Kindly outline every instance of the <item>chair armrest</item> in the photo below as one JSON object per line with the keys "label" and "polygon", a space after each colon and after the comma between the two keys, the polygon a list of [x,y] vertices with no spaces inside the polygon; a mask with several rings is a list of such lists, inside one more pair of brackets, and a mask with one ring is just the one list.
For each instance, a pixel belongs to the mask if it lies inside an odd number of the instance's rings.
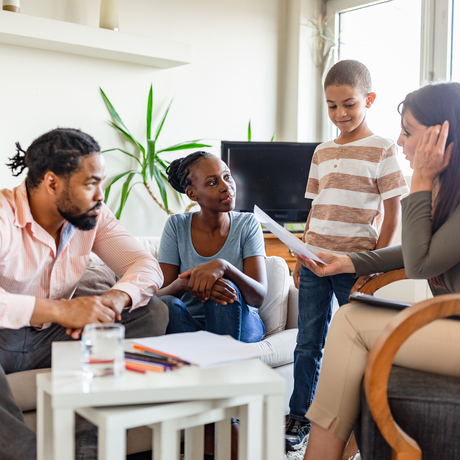
{"label": "chair armrest", "polygon": [[437,319],[446,317],[460,313],[460,294],[449,294],[440,296],[417,303],[405,309],[396,315],[388,324],[380,335],[372,348],[368,358],[364,380],[366,395],[370,410],[377,425],[386,440],[393,450],[392,460],[421,460],[422,456],[418,444],[397,425],[392,416],[388,402],[387,389],[389,375],[395,355],[404,342],[416,331],[425,325]]}
{"label": "chair armrest", "polygon": [[378,275],[370,279],[359,291],[366,294],[372,294],[379,289],[393,282],[401,280],[408,279],[406,275],[405,269],[398,269]]}

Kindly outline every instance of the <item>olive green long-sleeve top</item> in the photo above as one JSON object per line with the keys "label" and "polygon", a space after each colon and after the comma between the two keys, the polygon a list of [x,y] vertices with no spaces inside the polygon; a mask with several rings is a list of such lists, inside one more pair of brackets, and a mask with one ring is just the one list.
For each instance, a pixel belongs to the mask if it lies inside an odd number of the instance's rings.
{"label": "olive green long-sleeve top", "polygon": [[429,285],[434,296],[449,293],[460,293],[460,206],[455,209],[434,235],[431,228],[432,204],[432,193],[428,191],[422,191],[411,194],[402,200],[402,244],[378,250],[359,253],[348,254],[354,264],[357,276],[405,268],[408,278],[415,279],[428,279],[440,275],[445,288],[439,288]]}

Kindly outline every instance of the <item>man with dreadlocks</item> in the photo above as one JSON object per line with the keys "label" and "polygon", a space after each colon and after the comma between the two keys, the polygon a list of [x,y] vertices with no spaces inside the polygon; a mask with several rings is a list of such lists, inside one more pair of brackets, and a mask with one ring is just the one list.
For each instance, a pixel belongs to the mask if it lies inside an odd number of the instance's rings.
{"label": "man with dreadlocks", "polygon": [[[83,327],[90,323],[121,321],[126,326],[126,337],[141,337],[164,334],[168,319],[167,307],[153,295],[163,285],[163,276],[156,259],[149,254],[135,238],[129,235],[104,203],[101,183],[105,176],[104,159],[97,142],[90,136],[76,129],[56,129],[36,139],[25,152],[17,143],[17,153],[8,165],[16,177],[27,167],[27,177],[23,183],[11,191],[5,189],[0,191],[0,459],[36,459],[36,434],[24,424],[21,412],[13,398],[5,374],[51,366],[51,342],[78,339]],[[84,297],[72,297],[78,283],[86,269],[91,251],[97,254],[120,279],[111,289],[101,295]],[[83,419],[77,425],[77,459],[97,458],[96,429]]]}

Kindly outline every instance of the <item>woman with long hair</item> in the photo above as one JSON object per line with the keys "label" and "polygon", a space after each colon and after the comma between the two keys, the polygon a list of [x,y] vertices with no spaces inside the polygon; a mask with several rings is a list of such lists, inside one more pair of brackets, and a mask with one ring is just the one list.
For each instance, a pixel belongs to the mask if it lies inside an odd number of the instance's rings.
{"label": "woman with long hair", "polygon": [[[460,244],[457,239],[460,226],[460,139],[460,83],[442,83],[427,86],[409,94],[400,105],[402,130],[398,142],[414,170],[410,195],[402,199],[402,244],[379,250],[346,255],[326,253],[317,254],[328,265],[320,265],[309,259],[299,257],[303,264],[320,277],[340,273],[354,273],[358,276],[396,269],[405,267],[408,278],[428,280],[433,294],[460,293]],[[313,422],[304,460],[339,460],[359,414],[360,406],[360,390],[368,355],[375,341],[388,323],[398,312],[354,303],[342,307],[334,317],[327,341],[316,394],[312,405],[305,416]],[[460,366],[452,364],[460,362],[460,320],[444,319],[433,322],[413,334],[400,349],[393,363],[399,366],[446,375],[460,376]]]}

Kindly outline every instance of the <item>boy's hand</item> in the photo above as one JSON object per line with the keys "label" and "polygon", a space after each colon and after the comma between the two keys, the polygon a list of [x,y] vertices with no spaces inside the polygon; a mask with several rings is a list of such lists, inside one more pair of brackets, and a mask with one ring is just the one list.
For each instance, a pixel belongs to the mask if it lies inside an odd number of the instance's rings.
{"label": "boy's hand", "polygon": [[298,289],[299,287],[299,282],[301,266],[302,265],[300,260],[297,260],[296,263],[294,270],[292,274],[293,279],[295,287]]}

